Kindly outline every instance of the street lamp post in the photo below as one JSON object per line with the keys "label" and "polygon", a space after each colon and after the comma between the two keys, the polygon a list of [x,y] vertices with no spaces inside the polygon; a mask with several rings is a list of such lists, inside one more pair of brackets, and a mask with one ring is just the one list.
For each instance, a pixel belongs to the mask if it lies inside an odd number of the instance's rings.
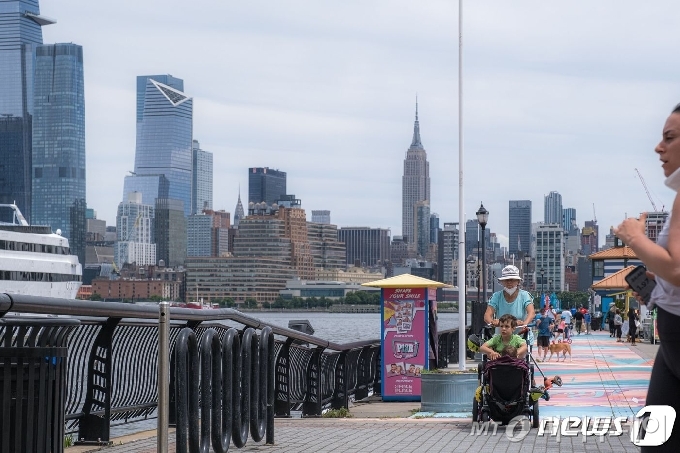
{"label": "street lamp post", "polygon": [[541,278],[541,293],[542,297],[545,291],[545,281],[544,279],[545,269],[541,268],[540,272]]}
{"label": "street lamp post", "polygon": [[484,207],[482,203],[476,214],[478,222],[481,227],[481,248],[482,260],[481,275],[480,279],[482,287],[482,300],[473,305],[473,311],[472,315],[473,319],[473,332],[478,333],[484,324],[484,316],[487,306],[486,254],[485,245],[485,228],[488,222],[488,218],[489,212]]}
{"label": "street lamp post", "polygon": [[531,260],[531,256],[527,253],[524,257],[525,263],[525,271],[524,276],[527,283],[527,288],[529,288],[528,280],[530,275],[529,271]]}

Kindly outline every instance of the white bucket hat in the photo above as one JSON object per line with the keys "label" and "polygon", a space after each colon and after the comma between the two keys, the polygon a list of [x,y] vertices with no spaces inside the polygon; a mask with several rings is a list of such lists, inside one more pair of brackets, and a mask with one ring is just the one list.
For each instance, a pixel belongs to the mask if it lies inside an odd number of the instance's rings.
{"label": "white bucket hat", "polygon": [[519,269],[513,265],[508,265],[502,269],[501,275],[498,279],[499,281],[508,280],[522,280]]}

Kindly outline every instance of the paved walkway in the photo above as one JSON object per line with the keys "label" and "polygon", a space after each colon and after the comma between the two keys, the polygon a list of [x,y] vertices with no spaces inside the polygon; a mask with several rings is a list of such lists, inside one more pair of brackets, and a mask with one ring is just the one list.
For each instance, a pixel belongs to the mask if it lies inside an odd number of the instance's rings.
{"label": "paved walkway", "polygon": [[[551,452],[565,451],[576,452],[638,452],[639,448],[633,445],[628,436],[629,425],[624,425],[624,434],[620,436],[586,437],[581,435],[569,437],[538,436],[537,430],[531,430],[521,441],[517,441],[518,431],[505,433],[505,427],[499,427],[496,434],[471,435],[471,422],[466,414],[413,414],[419,407],[419,403],[384,403],[375,399],[369,403],[357,403],[351,410],[354,419],[276,419],[275,446],[249,441],[241,451],[232,447],[233,451],[300,452],[453,452]],[[548,377],[559,373],[564,382],[563,387],[552,389],[550,401],[541,400],[541,417],[592,416],[632,417],[644,405],[647,386],[657,346],[644,344],[634,347],[624,343],[617,343],[604,332],[596,332],[592,335],[574,336],[572,345],[573,361],[538,362],[539,366]],[[132,438],[114,439],[114,446],[101,449],[111,453],[128,452],[147,453],[156,452],[155,432],[151,431]],[[79,453],[99,450],[91,447],[66,448],[66,453]],[[174,453],[174,431],[170,436],[170,451]]]}

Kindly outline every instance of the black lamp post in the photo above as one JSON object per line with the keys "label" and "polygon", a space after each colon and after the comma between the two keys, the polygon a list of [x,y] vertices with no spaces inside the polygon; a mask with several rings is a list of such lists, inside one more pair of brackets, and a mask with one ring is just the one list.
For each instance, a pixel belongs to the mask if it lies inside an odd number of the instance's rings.
{"label": "black lamp post", "polygon": [[525,281],[527,281],[527,290],[529,287],[528,281],[529,277],[530,273],[529,274],[531,260],[531,256],[527,253],[524,257],[525,265],[525,271],[524,273]]}
{"label": "black lamp post", "polygon": [[482,203],[476,214],[478,222],[481,227],[481,246],[482,258],[481,279],[480,277],[482,288],[482,300],[477,302],[473,307],[472,320],[472,328],[475,333],[479,332],[484,324],[484,316],[487,306],[487,290],[486,267],[485,233],[485,228],[488,222],[488,218],[489,212],[484,207]]}
{"label": "black lamp post", "polygon": [[541,293],[543,294],[545,291],[545,281],[544,279],[545,269],[541,268],[540,272],[541,278]]}

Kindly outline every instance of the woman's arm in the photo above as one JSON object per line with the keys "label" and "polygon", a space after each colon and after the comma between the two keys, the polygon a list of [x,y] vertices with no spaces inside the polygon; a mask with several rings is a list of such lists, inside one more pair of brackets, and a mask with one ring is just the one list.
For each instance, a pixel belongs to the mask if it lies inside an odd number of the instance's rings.
{"label": "woman's arm", "polygon": [[493,318],[495,313],[495,309],[490,305],[488,305],[486,311],[484,315],[484,319],[485,323],[490,324],[492,324],[496,326],[498,325],[498,320],[494,319]]}
{"label": "woman's arm", "polygon": [[535,309],[533,305],[533,303],[532,303],[526,306],[526,317],[523,322],[524,326],[530,324],[533,320],[535,316]]}
{"label": "woman's arm", "polygon": [[[656,244],[645,235],[645,227],[646,213],[642,213],[639,219],[629,218],[623,221],[613,232],[636,253],[637,257],[641,260],[650,271],[676,286],[680,286],[680,216],[671,216],[667,249]],[[680,193],[677,193],[672,207],[675,212],[680,212]]]}

